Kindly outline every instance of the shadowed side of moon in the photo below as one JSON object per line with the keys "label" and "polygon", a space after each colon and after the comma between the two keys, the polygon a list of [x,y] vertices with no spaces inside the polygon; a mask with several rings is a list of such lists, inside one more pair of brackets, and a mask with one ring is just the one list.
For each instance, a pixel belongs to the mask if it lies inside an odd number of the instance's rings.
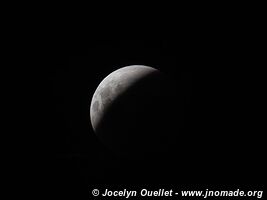
{"label": "shadowed side of moon", "polygon": [[97,135],[103,143],[107,145],[111,149],[117,152],[131,154],[137,154],[147,152],[160,152],[165,151],[170,147],[177,132],[175,131],[179,125],[179,106],[176,98],[175,91],[170,80],[157,70],[143,66],[131,66],[122,73],[120,71],[110,75],[104,79],[98,87],[92,99],[90,111],[91,123]]}

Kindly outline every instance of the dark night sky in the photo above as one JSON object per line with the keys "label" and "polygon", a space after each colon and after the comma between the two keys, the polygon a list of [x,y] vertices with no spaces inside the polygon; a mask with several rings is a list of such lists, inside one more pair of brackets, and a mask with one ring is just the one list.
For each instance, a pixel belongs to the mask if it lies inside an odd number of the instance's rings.
{"label": "dark night sky", "polygon": [[[239,31],[232,27],[228,30],[216,27],[210,28],[203,25],[188,27],[177,27],[177,32],[156,33],[151,29],[143,34],[138,31],[123,36],[114,34],[105,35],[104,30],[90,32],[90,27],[82,28],[81,24],[74,24],[66,36],[62,30],[51,37],[44,61],[48,67],[45,69],[48,74],[46,81],[47,98],[43,116],[46,122],[43,130],[45,134],[43,141],[47,155],[52,154],[47,164],[51,181],[61,188],[61,193],[86,196],[88,185],[98,183],[183,183],[240,182],[257,181],[262,171],[262,147],[258,138],[262,137],[255,127],[257,123],[253,117],[254,109],[251,97],[256,95],[250,84],[255,75],[252,66],[255,55],[248,52],[249,43],[244,43],[244,39]],[[167,155],[159,155],[156,162],[134,162],[115,157],[99,142],[90,125],[88,107],[94,91],[102,79],[111,72],[121,67],[132,64],[141,64],[156,67],[174,79],[177,86],[183,88],[183,95],[185,112],[184,117],[183,136],[178,143],[179,148]]]}

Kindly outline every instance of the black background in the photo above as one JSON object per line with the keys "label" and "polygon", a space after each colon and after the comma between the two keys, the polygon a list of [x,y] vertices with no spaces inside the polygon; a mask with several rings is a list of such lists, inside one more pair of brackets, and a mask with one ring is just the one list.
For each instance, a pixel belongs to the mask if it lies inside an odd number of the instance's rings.
{"label": "black background", "polygon": [[[66,24],[55,23],[45,42],[44,56],[37,62],[44,66],[44,92],[43,97],[44,103],[40,109],[43,125],[39,130],[41,136],[36,143],[42,150],[46,159],[43,162],[49,185],[57,195],[82,199],[89,198],[88,186],[98,183],[149,183],[153,184],[162,183],[184,184],[199,183],[241,183],[262,181],[263,163],[263,145],[262,134],[257,125],[259,123],[257,101],[259,94],[254,86],[259,72],[255,68],[258,54],[253,51],[254,41],[248,39],[246,27],[238,23],[227,24],[217,20],[207,22],[196,18],[185,21],[170,21],[167,27],[165,23],[153,22],[143,22],[144,26],[134,26],[134,23],[128,21],[125,26],[110,24],[103,25],[100,21],[92,25],[91,21],[86,22],[70,21]],[[156,67],[174,79],[180,88],[182,84],[185,111],[184,116],[183,141],[179,141],[180,151],[172,152],[164,158],[159,154],[158,167],[150,163],[135,163],[115,157],[107,151],[94,134],[89,121],[89,111],[88,107],[92,96],[97,86],[104,77],[116,69],[130,64],[140,64]]]}

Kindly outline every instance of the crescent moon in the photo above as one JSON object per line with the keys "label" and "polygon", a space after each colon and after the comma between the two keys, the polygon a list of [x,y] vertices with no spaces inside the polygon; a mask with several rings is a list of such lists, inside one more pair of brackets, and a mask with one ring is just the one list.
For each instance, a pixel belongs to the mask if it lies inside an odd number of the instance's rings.
{"label": "crescent moon", "polygon": [[102,81],[98,86],[94,93],[91,101],[90,110],[90,117],[92,126],[95,132],[97,132],[98,127],[106,111],[117,98],[126,91],[137,82],[142,79],[151,74],[159,72],[157,69],[150,67],[142,65],[130,65],[132,66],[127,66],[119,69],[113,72],[106,77]]}

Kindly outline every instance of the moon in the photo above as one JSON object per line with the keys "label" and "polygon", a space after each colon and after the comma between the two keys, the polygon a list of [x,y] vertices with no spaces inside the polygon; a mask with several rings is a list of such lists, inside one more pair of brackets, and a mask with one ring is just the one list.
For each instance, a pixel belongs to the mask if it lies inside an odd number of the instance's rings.
{"label": "moon", "polygon": [[115,71],[110,74],[100,83],[95,92],[92,99],[90,109],[90,116],[93,128],[96,131],[100,121],[107,108],[111,105],[111,103],[115,100],[135,83],[148,75],[159,71],[151,67],[139,65],[133,65],[131,66],[127,66],[119,69]]}
{"label": "moon", "polygon": [[[167,137],[162,135],[163,130],[167,131],[170,126],[171,120],[165,120],[170,118],[170,107],[166,107],[167,104],[172,102],[170,89],[171,87],[167,83],[162,73],[158,70],[152,67],[141,65],[131,65],[119,69],[111,73],[101,81],[94,93],[91,101],[90,110],[90,119],[93,130],[103,143],[112,149],[122,152],[127,152],[131,151],[135,152],[140,151],[147,151],[164,148],[164,145],[162,145]],[[169,105],[174,109],[175,105]]]}

